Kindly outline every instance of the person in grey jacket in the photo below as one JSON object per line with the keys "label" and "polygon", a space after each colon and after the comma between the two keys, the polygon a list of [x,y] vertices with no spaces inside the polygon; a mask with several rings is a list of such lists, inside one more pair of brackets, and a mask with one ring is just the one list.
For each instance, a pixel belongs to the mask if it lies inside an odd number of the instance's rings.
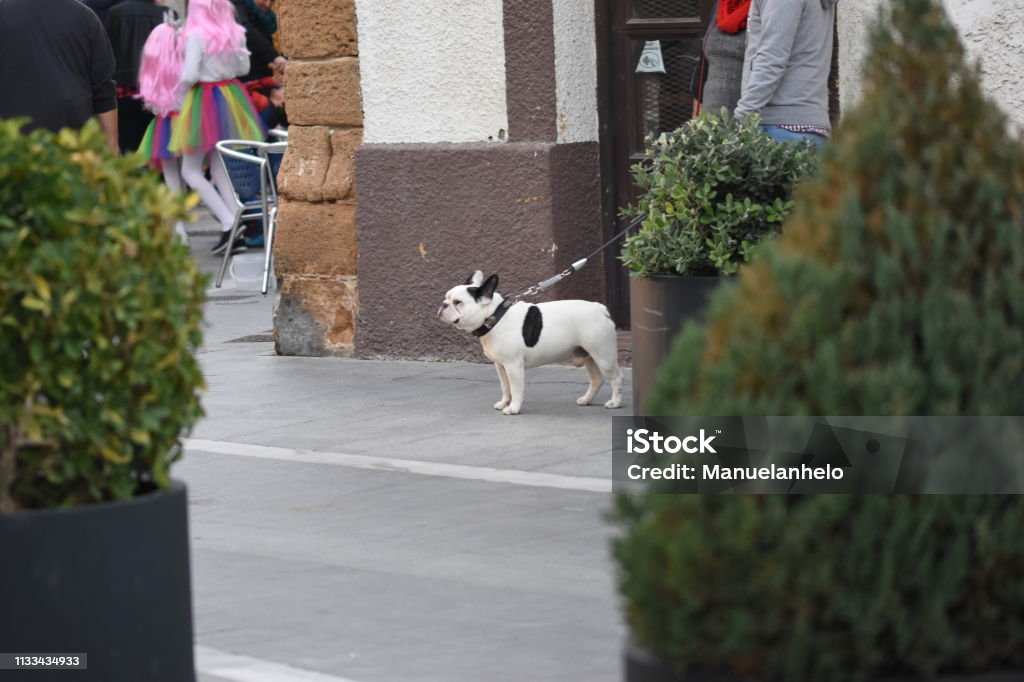
{"label": "person in grey jacket", "polygon": [[762,130],[778,141],[806,139],[820,145],[831,133],[828,105],[828,83],[833,45],[836,0],[753,0],[749,17],[741,96],[734,113],[739,119],[756,112],[760,115]]}

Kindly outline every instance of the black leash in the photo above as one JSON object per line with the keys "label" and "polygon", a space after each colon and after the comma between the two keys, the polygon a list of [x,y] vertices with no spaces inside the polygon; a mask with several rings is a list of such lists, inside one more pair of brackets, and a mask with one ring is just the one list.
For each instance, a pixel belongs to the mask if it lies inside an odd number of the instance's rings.
{"label": "black leash", "polygon": [[562,272],[552,277],[542,281],[517,295],[513,296],[508,299],[514,302],[526,297],[535,295],[556,284],[579,271],[586,265],[589,260],[606,249],[626,233],[640,224],[647,216],[639,216],[632,221],[622,230],[584,258],[576,261],[568,268]]}

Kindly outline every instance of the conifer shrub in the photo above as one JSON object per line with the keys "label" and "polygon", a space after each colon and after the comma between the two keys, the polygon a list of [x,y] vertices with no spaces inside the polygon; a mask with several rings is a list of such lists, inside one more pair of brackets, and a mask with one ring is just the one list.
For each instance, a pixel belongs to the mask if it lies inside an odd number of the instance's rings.
{"label": "conifer shrub", "polygon": [[112,156],[96,123],[76,131],[22,133],[22,120],[0,120],[0,315],[0,512],[18,509],[74,505],[127,498],[146,490],[169,485],[168,468],[180,455],[180,434],[200,417],[199,391],[204,383],[194,354],[200,343],[205,280],[188,251],[173,235],[172,222],[185,217],[188,201],[169,192],[156,174],[139,170],[133,160]]}
{"label": "conifer shrub", "polygon": [[[1024,415],[1024,146],[997,108],[981,93],[978,69],[966,63],[962,47],[938,0],[907,0],[892,4],[874,28],[863,102],[842,121],[819,176],[802,184],[781,236],[741,270],[735,285],[715,292],[706,323],[686,327],[660,375],[652,402],[659,415]],[[1024,504],[1018,496],[722,496],[644,495],[618,499],[615,517],[626,532],[613,544],[628,621],[638,642],[680,671],[695,665],[729,669],[761,681],[868,680],[890,675],[1024,668]]]}
{"label": "conifer shrub", "polygon": [[759,129],[756,115],[738,121],[725,109],[718,115],[704,113],[675,130],[648,141],[647,160],[632,167],[635,182],[641,193],[638,203],[624,212],[631,217],[645,217],[639,229],[625,239],[621,259],[635,276],[664,275],[730,275],[751,258],[757,244],[779,233],[782,222],[792,207],[792,193],[797,182],[817,167],[818,154],[810,143],[777,143]]}

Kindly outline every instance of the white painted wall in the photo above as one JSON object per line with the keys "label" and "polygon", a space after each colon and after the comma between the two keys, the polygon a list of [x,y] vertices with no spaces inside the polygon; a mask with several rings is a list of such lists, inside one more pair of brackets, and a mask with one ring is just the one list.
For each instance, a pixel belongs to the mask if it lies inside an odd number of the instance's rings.
{"label": "white painted wall", "polygon": [[364,142],[369,143],[420,143],[497,141],[508,128],[506,103],[502,0],[356,0],[361,80],[364,116]]}
{"label": "white painted wall", "polygon": [[[1024,127],[1024,0],[943,0],[967,48],[969,58],[981,60],[985,90],[1019,126]],[[859,98],[863,85],[860,79],[860,67],[867,45],[867,31],[881,3],[899,0],[841,0],[838,5],[840,60],[840,94],[842,107],[849,107]]]}
{"label": "white painted wall", "polygon": [[596,46],[594,0],[552,0],[555,47],[556,92],[557,100],[557,139],[558,143],[598,141],[598,132]]}

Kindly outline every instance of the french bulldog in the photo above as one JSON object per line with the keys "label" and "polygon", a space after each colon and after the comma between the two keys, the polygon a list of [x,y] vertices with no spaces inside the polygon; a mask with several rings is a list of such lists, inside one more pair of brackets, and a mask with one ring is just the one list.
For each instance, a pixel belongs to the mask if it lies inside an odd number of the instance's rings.
{"label": "french bulldog", "polygon": [[478,337],[486,357],[495,363],[501,387],[501,398],[493,407],[508,416],[520,413],[524,398],[525,369],[571,359],[576,367],[585,366],[589,376],[589,388],[576,402],[580,406],[590,405],[606,378],[612,386],[612,396],[604,405],[608,409],[620,408],[623,373],[619,370],[616,328],[607,308],[599,303],[580,300],[565,300],[534,304],[523,302],[510,303],[497,290],[498,276],[493,274],[485,280],[482,271],[476,271],[464,284],[450,288],[437,314],[441,319]]}

